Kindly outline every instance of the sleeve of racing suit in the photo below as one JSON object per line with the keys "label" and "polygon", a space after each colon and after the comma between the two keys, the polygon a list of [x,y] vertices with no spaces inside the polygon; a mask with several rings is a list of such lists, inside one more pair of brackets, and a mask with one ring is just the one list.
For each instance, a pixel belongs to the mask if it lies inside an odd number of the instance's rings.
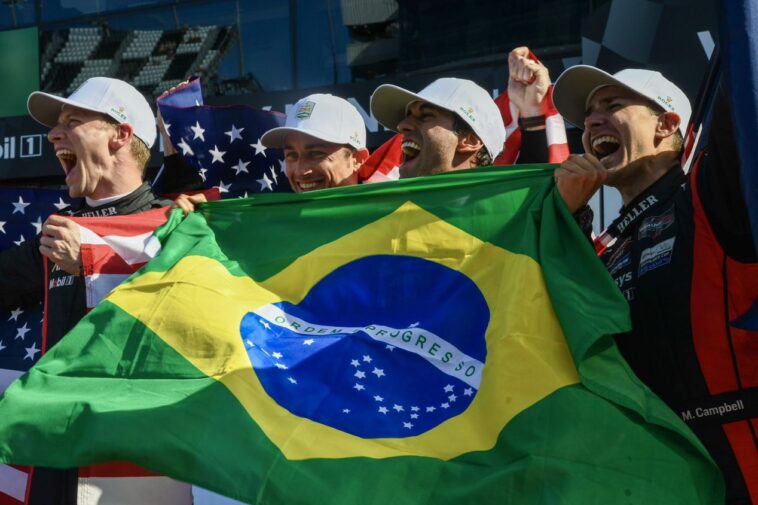
{"label": "sleeve of racing suit", "polygon": [[742,262],[756,262],[756,254],[748,214],[740,179],[740,162],[737,149],[735,131],[725,83],[722,78],[715,100],[709,139],[701,165],[698,170],[698,191],[709,221],[719,242],[728,256]]}
{"label": "sleeve of racing suit", "polygon": [[521,129],[521,144],[516,164],[545,163],[549,163],[549,158],[546,129],[530,131]]}
{"label": "sleeve of racing suit", "polygon": [[24,242],[20,245],[0,252],[0,307],[11,310],[21,307],[29,307],[42,301],[44,297],[44,265],[42,256],[39,250],[39,243],[36,239]]}
{"label": "sleeve of racing suit", "polygon": [[162,194],[169,194],[193,191],[204,189],[204,182],[197,170],[184,160],[180,154],[175,154],[164,157],[164,170],[160,186],[157,191]]}

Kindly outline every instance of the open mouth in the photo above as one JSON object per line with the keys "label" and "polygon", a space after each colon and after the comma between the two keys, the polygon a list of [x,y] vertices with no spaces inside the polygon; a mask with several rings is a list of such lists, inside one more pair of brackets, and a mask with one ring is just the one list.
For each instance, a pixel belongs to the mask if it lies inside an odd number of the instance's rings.
{"label": "open mouth", "polygon": [[413,141],[409,140],[404,140],[401,145],[403,156],[403,161],[405,162],[410,161],[416,158],[420,152],[421,146],[417,143]]}
{"label": "open mouth", "polygon": [[600,160],[616,152],[620,147],[619,140],[615,137],[608,135],[605,135],[594,138],[592,142],[592,146],[593,154]]}
{"label": "open mouth", "polygon": [[76,164],[77,160],[77,156],[71,151],[66,149],[60,149],[56,151],[56,155],[60,162],[66,174],[70,172]]}
{"label": "open mouth", "polygon": [[324,180],[317,180],[315,181],[298,181],[297,184],[302,192],[309,191],[324,188]]}

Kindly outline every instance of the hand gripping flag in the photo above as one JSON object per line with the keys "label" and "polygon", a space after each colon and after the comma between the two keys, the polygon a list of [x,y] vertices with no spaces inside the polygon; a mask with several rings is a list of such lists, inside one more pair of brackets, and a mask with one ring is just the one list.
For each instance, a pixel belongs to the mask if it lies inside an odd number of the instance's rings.
{"label": "hand gripping flag", "polygon": [[625,302],[551,185],[553,166],[481,169],[395,182],[209,203],[177,226],[177,213],[158,232],[163,252],[113,292],[0,399],[0,461],[65,466],[122,458],[249,503],[583,503],[716,503],[724,497],[721,476],[701,445],[677,416],[635,378],[621,358],[610,335],[629,328]]}

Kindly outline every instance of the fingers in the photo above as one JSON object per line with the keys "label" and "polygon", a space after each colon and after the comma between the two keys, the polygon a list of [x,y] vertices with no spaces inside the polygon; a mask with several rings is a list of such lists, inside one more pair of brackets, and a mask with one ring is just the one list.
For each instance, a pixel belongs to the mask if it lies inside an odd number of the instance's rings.
{"label": "fingers", "polygon": [[573,213],[583,207],[606,180],[608,175],[606,170],[593,155],[572,155],[553,173],[557,189],[569,210]]}
{"label": "fingers", "polygon": [[196,204],[207,202],[207,197],[203,194],[187,195],[183,194],[179,195],[172,205],[172,208],[180,208],[185,215],[195,211],[196,207]]}
{"label": "fingers", "polygon": [[71,220],[61,216],[53,215],[46,220],[41,229],[40,244],[39,251],[45,256],[55,263],[62,269],[72,274],[78,274],[81,269],[81,255],[80,234],[78,226]]}

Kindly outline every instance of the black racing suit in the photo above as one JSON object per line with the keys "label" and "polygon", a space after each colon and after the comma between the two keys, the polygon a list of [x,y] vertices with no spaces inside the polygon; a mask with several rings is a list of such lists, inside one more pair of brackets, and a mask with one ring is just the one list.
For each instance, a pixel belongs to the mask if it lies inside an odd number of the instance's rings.
{"label": "black racing suit", "polygon": [[[747,212],[739,179],[739,164],[727,99],[722,93],[717,101],[710,130],[710,141],[698,165],[687,175],[678,164],[625,206],[618,217],[599,238],[614,239],[604,250],[596,239],[599,256],[629,303],[633,330],[617,336],[616,340],[621,353],[639,378],[680,416],[701,440],[724,474],[726,486],[726,504],[733,505],[751,503],[748,487],[754,488],[758,472],[745,466],[758,449],[755,426],[758,407],[756,372],[758,334],[734,328],[731,322],[747,309],[758,293],[758,265]],[[588,207],[574,215],[581,224],[591,223],[591,212]],[[546,162],[547,157],[530,157],[519,162]]]}
{"label": "black racing suit", "polygon": [[[69,274],[49,260],[46,284],[43,257],[39,250],[39,236],[18,246],[0,252],[0,307],[11,310],[20,307],[30,307],[44,301],[46,288],[48,292],[46,318],[46,340],[45,351],[55,344],[86,315],[86,292],[83,276]],[[78,469],[61,470],[35,467],[32,482],[29,505],[77,505]],[[133,214],[169,205],[172,201],[157,197],[147,183],[143,183],[140,187],[118,200],[98,207],[90,207],[83,198],[74,209],[61,214],[80,217],[102,217]],[[197,177],[168,171],[169,178],[165,186],[168,191],[191,191],[199,188]]]}

